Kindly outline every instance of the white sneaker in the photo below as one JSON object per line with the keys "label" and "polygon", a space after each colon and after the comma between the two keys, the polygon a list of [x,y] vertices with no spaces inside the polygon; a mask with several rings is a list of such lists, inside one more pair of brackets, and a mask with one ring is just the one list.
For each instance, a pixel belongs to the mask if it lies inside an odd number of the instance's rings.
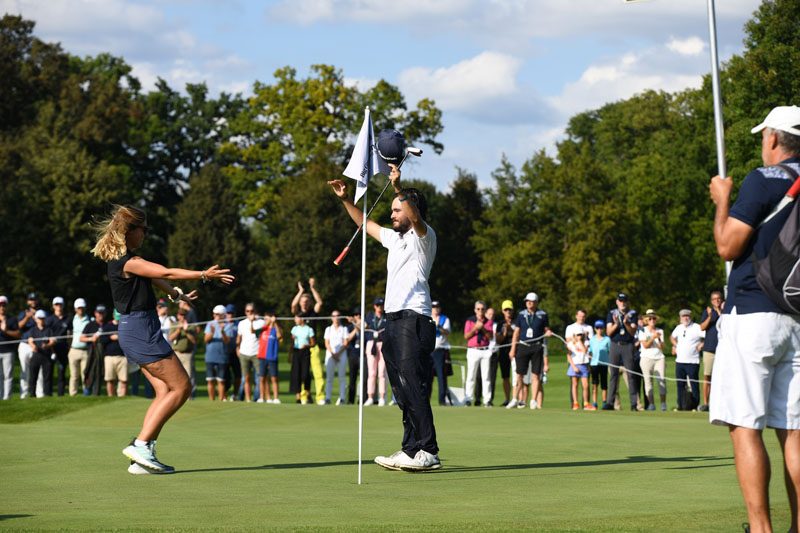
{"label": "white sneaker", "polygon": [[538,409],[539,407],[536,401],[534,400],[533,399],[530,403],[530,409]]}
{"label": "white sneaker", "polygon": [[326,403],[327,403],[325,399],[321,399],[317,401],[317,405],[326,405]]}
{"label": "white sneaker", "polygon": [[374,462],[383,467],[390,470],[401,470],[400,463],[403,462],[403,463],[413,461],[406,453],[400,450],[387,457],[383,456],[379,456],[375,457]]}
{"label": "white sneaker", "polygon": [[362,404],[365,406],[370,406],[375,404],[374,399],[371,397],[370,397]]}
{"label": "white sneaker", "polygon": [[135,462],[131,461],[130,465],[128,468],[128,472],[135,475],[152,474],[170,474],[175,472],[175,469],[169,465],[164,471],[159,471],[147,468]]}
{"label": "white sneaker", "polygon": [[159,462],[155,457],[154,452],[148,445],[142,446],[136,446],[133,439],[131,442],[122,452],[128,459],[153,470],[160,471],[164,471],[167,466]]}
{"label": "white sneaker", "polygon": [[393,406],[397,404],[397,402],[393,399],[389,402],[389,406]]}
{"label": "white sneaker", "polygon": [[515,408],[517,407],[519,403],[517,399],[515,398],[514,397],[506,406],[506,408],[509,409]]}
{"label": "white sneaker", "polygon": [[405,471],[414,472],[427,471],[439,469],[442,467],[438,456],[420,449],[411,461],[402,460],[398,463],[401,469]]}
{"label": "white sneaker", "polygon": [[342,398],[338,398],[336,402],[335,403],[336,406],[339,406],[344,404],[344,400]]}
{"label": "white sneaker", "polygon": [[[260,398],[255,402],[258,403],[265,403],[265,400],[261,398]],[[267,400],[266,403],[271,403],[270,400]]]}
{"label": "white sneaker", "polygon": [[281,403],[280,399],[276,398],[272,400],[272,403],[275,404],[281,404]]}
{"label": "white sneaker", "polygon": [[524,402],[518,402],[517,406],[516,407],[520,409],[523,409],[528,405]]}
{"label": "white sneaker", "polygon": [[385,406],[386,404],[385,398],[380,398],[377,405],[380,407]]}

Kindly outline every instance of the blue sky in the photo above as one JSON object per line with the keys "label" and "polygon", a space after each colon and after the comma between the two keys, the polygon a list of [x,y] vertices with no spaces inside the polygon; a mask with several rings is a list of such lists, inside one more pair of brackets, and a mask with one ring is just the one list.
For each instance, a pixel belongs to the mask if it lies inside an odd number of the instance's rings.
{"label": "blue sky", "polygon": [[[405,0],[284,0],[262,1],[228,0],[0,0],[1,11],[22,15],[37,22],[36,34],[45,40],[61,42],[66,51],[83,56],[109,52],[128,61],[147,90],[161,76],[175,88],[205,80],[213,91],[250,93],[253,81],[271,82],[274,70],[290,64],[304,77],[312,64],[331,64],[341,69],[348,81],[364,88],[382,78],[400,87],[412,108],[421,97],[432,97],[443,111],[445,152],[438,156],[429,149],[422,159],[404,168],[406,175],[423,178],[445,190],[455,176],[455,165],[477,174],[481,186],[492,186],[491,174],[505,154],[517,167],[540,148],[552,153],[571,115],[650,89],[673,91],[700,85],[702,75],[710,71],[706,0],[653,0],[627,5],[621,0]],[[723,0],[716,2],[719,51],[722,61],[742,51],[743,26],[761,2],[757,0]],[[353,124],[354,136],[361,124]]]}

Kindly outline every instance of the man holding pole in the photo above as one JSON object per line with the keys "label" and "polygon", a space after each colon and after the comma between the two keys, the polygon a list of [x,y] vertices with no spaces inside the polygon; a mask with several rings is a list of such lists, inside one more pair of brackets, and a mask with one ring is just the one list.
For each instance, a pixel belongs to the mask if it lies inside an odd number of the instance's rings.
{"label": "man holding pole", "polygon": [[[431,301],[428,280],[436,252],[436,233],[425,222],[427,203],[422,193],[413,188],[405,189],[400,186],[400,172],[396,164],[390,164],[392,170],[389,177],[396,193],[392,203],[392,229],[386,228],[367,218],[366,232],[388,249],[387,267],[388,273],[385,302],[387,320],[383,350],[391,386],[403,415],[404,434],[401,450],[387,457],[377,456],[374,461],[388,470],[427,471],[441,468],[428,390],[431,365],[430,355],[434,348],[436,328],[431,318]],[[349,215],[357,225],[362,223],[364,213],[348,197],[345,184],[340,179],[327,182],[342,201]]]}
{"label": "man holding pole", "polygon": [[800,315],[783,312],[763,291],[755,277],[753,259],[766,257],[792,209],[785,209],[768,221],[763,220],[787,192],[800,170],[800,108],[792,105],[774,108],[762,123],[752,129],[752,133],[761,133],[761,153],[764,167],[751,171],[743,181],[734,204],[729,206],[733,180],[716,176],[710,182],[710,196],[715,204],[714,235],[718,252],[722,259],[734,261],[728,281],[728,293],[720,323],[709,409],[711,423],[728,426],[732,441],[737,474],[753,532],[771,531],[769,494],[770,462],[762,437],[764,427],[774,428],[784,457],[784,476],[792,518],[789,531],[798,531],[798,508],[800,504],[800,347]]}

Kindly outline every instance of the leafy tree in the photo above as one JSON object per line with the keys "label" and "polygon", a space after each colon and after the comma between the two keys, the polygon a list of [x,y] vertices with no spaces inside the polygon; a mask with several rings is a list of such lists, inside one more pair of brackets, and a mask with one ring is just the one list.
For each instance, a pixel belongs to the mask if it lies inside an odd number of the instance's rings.
{"label": "leafy tree", "polygon": [[436,152],[441,152],[443,146],[434,139],[441,130],[441,113],[430,100],[422,100],[415,111],[408,112],[403,96],[397,88],[383,81],[364,93],[346,85],[342,72],[329,65],[313,65],[309,78],[297,79],[295,69],[286,67],[276,71],[274,85],[258,82],[254,83],[254,96],[250,98],[245,109],[231,121],[235,138],[223,144],[221,153],[234,162],[223,168],[236,190],[242,195],[248,215],[263,219],[276,200],[279,188],[287,178],[302,173],[313,157],[329,157],[334,164],[343,168],[352,149],[356,129],[362,122],[364,106],[369,104],[375,127],[379,130],[390,127],[403,131],[408,143],[420,141],[431,145]]}
{"label": "leafy tree", "polygon": [[230,287],[217,282],[181,288],[185,289],[199,288],[198,312],[202,316],[209,316],[214,305],[232,302],[241,302],[248,298],[256,271],[251,268],[253,258],[250,247],[248,234],[241,221],[237,199],[216,165],[210,164],[203,167],[190,181],[189,191],[175,213],[175,231],[169,236],[167,254],[169,265],[196,270],[203,270],[215,264],[230,269],[237,278]]}

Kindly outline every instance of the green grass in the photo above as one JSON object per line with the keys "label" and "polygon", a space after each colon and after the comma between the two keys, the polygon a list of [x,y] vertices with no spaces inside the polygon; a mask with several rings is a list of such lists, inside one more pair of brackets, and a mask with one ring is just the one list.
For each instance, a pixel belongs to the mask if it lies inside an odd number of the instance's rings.
{"label": "green grass", "polygon": [[[139,398],[110,400],[66,398],[9,401],[0,404],[0,481],[0,530],[88,530],[241,531],[284,530],[319,531],[470,531],[530,529],[549,531],[736,531],[746,518],[726,429],[710,426],[702,413],[644,412],[574,412],[567,408],[565,365],[558,359],[554,364],[544,411],[473,408],[434,407],[443,470],[424,474],[385,471],[371,462],[373,456],[398,450],[402,433],[399,410],[392,408],[365,407],[362,485],[357,484],[357,407],[298,406],[285,394],[283,405],[208,402],[203,396],[189,403],[168,423],[159,440],[159,457],[180,470],[172,476],[130,476],[121,450],[136,432],[149,401]],[[773,463],[772,501],[775,530],[788,529],[789,517],[783,488],[779,451],[773,436],[766,439]],[[38,403],[51,413],[25,424],[8,423],[31,414]]]}

